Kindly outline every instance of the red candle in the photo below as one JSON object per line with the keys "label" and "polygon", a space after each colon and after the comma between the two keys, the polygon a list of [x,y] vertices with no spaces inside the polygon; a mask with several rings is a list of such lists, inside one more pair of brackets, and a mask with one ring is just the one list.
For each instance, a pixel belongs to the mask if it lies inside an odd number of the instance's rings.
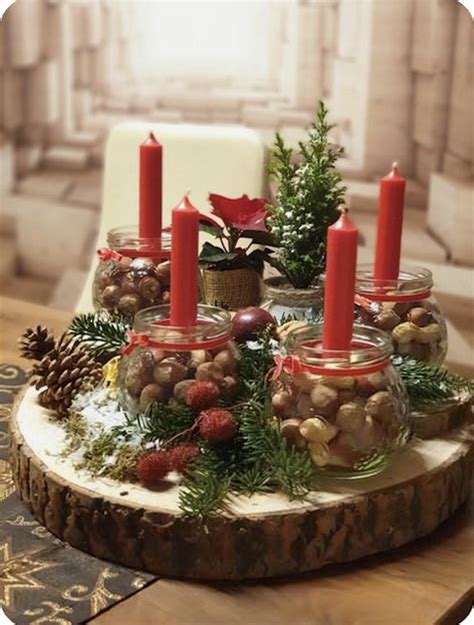
{"label": "red candle", "polygon": [[377,232],[374,278],[381,280],[397,280],[399,275],[402,230],[405,186],[405,179],[401,176],[396,163],[393,163],[391,172],[380,181],[380,193],[379,198]]}
{"label": "red candle", "polygon": [[178,205],[172,211],[171,275],[170,294],[170,322],[172,326],[192,326],[196,324],[197,316],[198,290],[198,240],[199,212],[191,203],[185,195]]}
{"label": "red candle", "polygon": [[328,228],[327,243],[326,276],[324,302],[323,348],[329,350],[346,350],[350,348],[352,340],[356,266],[357,254],[358,231],[344,210],[337,222]]}
{"label": "red candle", "polygon": [[151,131],[145,142],[140,145],[139,193],[139,233],[140,237],[149,238],[160,238],[162,227],[162,146],[157,140]]}

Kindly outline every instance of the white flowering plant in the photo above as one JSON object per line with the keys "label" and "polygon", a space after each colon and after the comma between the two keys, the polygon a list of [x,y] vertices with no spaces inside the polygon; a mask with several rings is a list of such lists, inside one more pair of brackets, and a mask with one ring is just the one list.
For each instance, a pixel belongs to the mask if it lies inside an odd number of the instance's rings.
{"label": "white flowering plant", "polygon": [[327,120],[328,110],[321,100],[318,105],[316,120],[311,126],[307,143],[299,143],[299,159],[295,162],[292,149],[285,146],[282,138],[277,132],[268,171],[278,184],[275,206],[271,205],[267,207],[269,215],[266,221],[268,230],[278,248],[275,255],[267,260],[282,273],[295,288],[307,288],[315,284],[325,268],[327,228],[336,221],[339,215],[337,207],[342,203],[346,187],[342,185],[342,178],[335,168],[336,161],[343,153],[343,148],[330,143],[329,134],[333,127]]}

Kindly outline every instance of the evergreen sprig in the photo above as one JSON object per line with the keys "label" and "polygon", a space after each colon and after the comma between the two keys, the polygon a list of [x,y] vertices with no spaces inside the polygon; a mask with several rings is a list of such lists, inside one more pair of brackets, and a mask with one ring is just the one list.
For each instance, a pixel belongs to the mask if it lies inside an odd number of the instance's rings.
{"label": "evergreen sprig", "polygon": [[144,412],[136,417],[136,425],[140,430],[145,440],[166,442],[175,436],[174,443],[180,443],[182,438],[186,436],[189,429],[195,422],[196,415],[190,407],[185,405],[178,405],[172,406],[165,404],[152,401]]}
{"label": "evergreen sprig", "polygon": [[267,206],[271,216],[267,219],[267,227],[278,246],[277,252],[267,260],[281,272],[295,288],[306,288],[313,284],[324,270],[325,262],[327,229],[338,217],[337,207],[342,203],[346,187],[342,185],[342,177],[335,169],[338,158],[343,154],[343,148],[333,145],[330,141],[329,134],[333,126],[328,121],[328,110],[321,100],[318,106],[315,123],[310,128],[307,143],[299,142],[299,162],[294,162],[292,149],[286,147],[282,137],[277,133],[269,168],[269,172],[278,185],[276,206]]}
{"label": "evergreen sprig", "polygon": [[464,376],[450,372],[442,366],[431,363],[419,361],[409,357],[396,356],[392,359],[399,372],[406,389],[412,409],[420,409],[439,402],[445,402],[454,399],[458,393],[463,391],[474,392],[474,381]]}
{"label": "evergreen sprig", "polygon": [[117,355],[121,349],[127,342],[127,334],[130,328],[130,320],[118,314],[113,314],[102,312],[82,314],[75,316],[68,330],[69,334],[75,337],[86,347],[93,352],[97,359],[104,362]]}

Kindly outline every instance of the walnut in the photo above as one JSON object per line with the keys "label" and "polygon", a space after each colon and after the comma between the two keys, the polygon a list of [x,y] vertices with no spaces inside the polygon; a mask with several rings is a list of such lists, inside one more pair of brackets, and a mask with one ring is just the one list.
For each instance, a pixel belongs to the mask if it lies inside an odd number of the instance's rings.
{"label": "walnut", "polygon": [[408,343],[413,340],[414,340],[417,335],[419,328],[415,325],[410,322],[404,322],[396,326],[392,331],[392,337],[397,343],[402,344]]}
{"label": "walnut", "polygon": [[308,446],[308,450],[312,461],[316,466],[321,467],[327,465],[329,461],[330,453],[328,445],[324,443],[320,442],[311,442]]}
{"label": "walnut", "polygon": [[305,420],[299,425],[299,431],[306,440],[314,442],[327,442],[336,436],[338,429],[322,418],[318,417],[312,417]]}
{"label": "walnut", "polygon": [[337,408],[338,402],[338,395],[336,390],[322,384],[320,384],[314,388],[311,393],[311,399],[313,406],[318,414],[320,414],[325,417],[329,417],[333,416]]}
{"label": "walnut", "polygon": [[339,408],[336,415],[336,424],[343,432],[353,432],[361,428],[365,422],[365,412],[361,405],[355,402],[350,402],[342,405]]}

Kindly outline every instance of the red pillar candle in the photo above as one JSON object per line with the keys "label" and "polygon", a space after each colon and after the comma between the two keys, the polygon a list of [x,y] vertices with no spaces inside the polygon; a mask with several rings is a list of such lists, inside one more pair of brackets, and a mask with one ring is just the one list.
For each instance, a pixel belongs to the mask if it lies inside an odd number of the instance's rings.
{"label": "red pillar candle", "polygon": [[401,176],[396,163],[393,163],[391,172],[380,181],[380,191],[379,200],[374,278],[381,280],[397,280],[399,275],[404,202],[405,186],[405,179]]}
{"label": "red pillar candle", "polygon": [[172,210],[171,274],[170,295],[170,322],[172,326],[192,326],[196,324],[197,316],[198,290],[198,249],[199,211],[192,205],[187,196],[184,196],[178,205]]}
{"label": "red pillar candle", "polygon": [[323,348],[329,350],[346,350],[350,348],[352,340],[356,266],[357,254],[358,231],[345,211],[344,211],[336,222],[328,228],[327,243],[326,278],[325,282],[324,307]]}
{"label": "red pillar candle", "polygon": [[157,238],[161,237],[162,224],[162,147],[151,131],[145,142],[140,145],[139,191],[139,233],[140,237],[149,238]]}

